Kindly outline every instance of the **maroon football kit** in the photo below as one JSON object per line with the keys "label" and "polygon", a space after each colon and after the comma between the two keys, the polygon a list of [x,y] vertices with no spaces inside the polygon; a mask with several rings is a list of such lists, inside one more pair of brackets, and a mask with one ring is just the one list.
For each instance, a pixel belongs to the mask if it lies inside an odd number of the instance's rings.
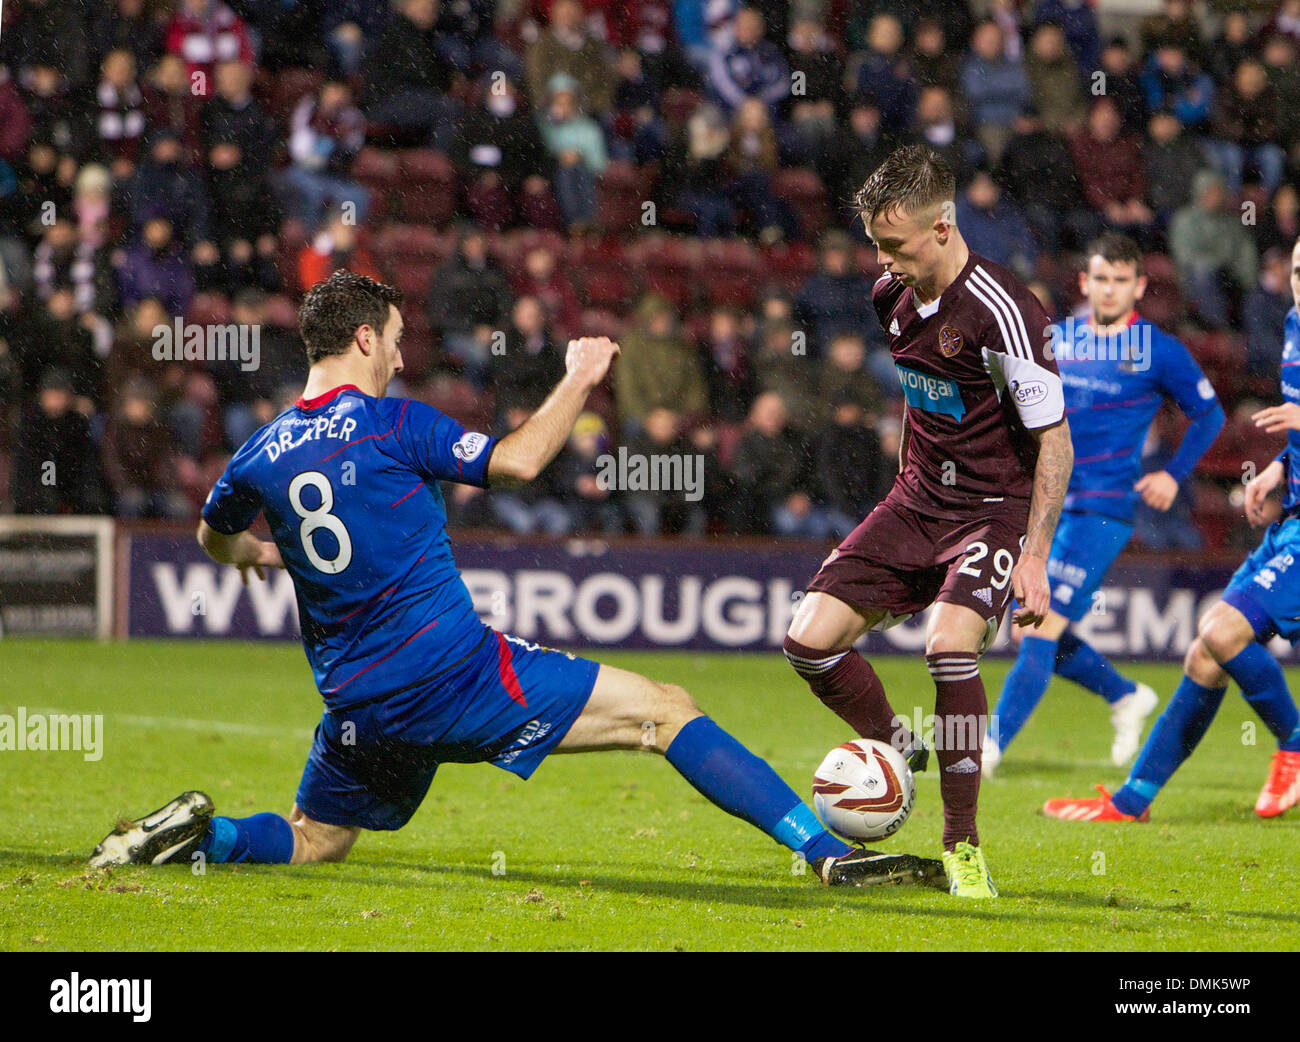
{"label": "maroon football kit", "polygon": [[1032,431],[1059,423],[1065,413],[1062,387],[1047,332],[1051,321],[1034,296],[1006,269],[972,253],[958,276],[936,301],[918,308],[911,288],[887,273],[873,287],[873,302],[888,339],[906,402],[908,441],[905,464],[884,501],[829,555],[807,589],[831,594],[865,612],[886,612],[877,628],[887,628],[938,601],[965,605],[987,619],[991,641],[1011,595],[1011,572],[1019,557],[1027,525],[1038,447]]}

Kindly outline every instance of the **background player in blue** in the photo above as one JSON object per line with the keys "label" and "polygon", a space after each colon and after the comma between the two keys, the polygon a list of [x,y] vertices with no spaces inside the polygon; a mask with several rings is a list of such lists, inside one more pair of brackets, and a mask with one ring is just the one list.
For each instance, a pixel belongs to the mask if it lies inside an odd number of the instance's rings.
{"label": "background player in blue", "polygon": [[[1235,572],[1221,599],[1206,612],[1186,656],[1183,680],[1153,729],[1125,784],[1113,797],[1100,785],[1098,798],[1047,800],[1044,813],[1069,820],[1147,821],[1149,805],[1169,778],[1199,743],[1222,702],[1230,677],[1279,743],[1270,772],[1254,808],[1261,817],[1277,817],[1300,801],[1300,717],[1280,666],[1264,645],[1277,633],[1294,644],[1300,641],[1300,488],[1300,378],[1300,240],[1292,250],[1291,285],[1294,303],[1285,320],[1281,380],[1284,404],[1259,411],[1253,418],[1257,426],[1269,433],[1287,432],[1287,447],[1246,486],[1245,504],[1248,521],[1257,526],[1269,525],[1262,543]],[[1281,518],[1268,524],[1276,509],[1268,499],[1279,486],[1282,490]]]}
{"label": "background player in blue", "polygon": [[[589,394],[603,380],[619,348],[605,337],[570,341],[564,377],[527,423],[500,440],[470,430],[421,402],[383,397],[389,382],[402,369],[400,293],[360,275],[337,272],[308,293],[299,316],[311,368],[302,399],[241,446],[207,500],[197,538],[212,558],[263,578],[267,567],[286,567],[294,581],[306,654],[325,705],[290,817],[265,812],[244,818],[213,817],[212,800],[191,790],[136,822],[123,822],[94,850],[91,865],[180,861],[200,853],[213,862],[295,863],[342,860],[362,830],[401,829],[420,805],[441,763],[487,761],[527,779],[549,753],[647,748],[660,753],[708,799],[804,856],[828,885],[944,880],[938,860],[855,850],[832,835],[776,773],[703,714],[684,689],[501,634],[480,622],[452,557],[439,480],[477,485],[519,483],[534,479],[564,445]],[[260,540],[249,531],[259,512],[265,515],[274,541]]]}
{"label": "background player in blue", "polygon": [[[1129,540],[1139,499],[1161,512],[1170,509],[1182,481],[1191,474],[1222,428],[1225,417],[1213,388],[1182,343],[1139,316],[1135,308],[1146,288],[1141,253],[1131,238],[1109,231],[1089,245],[1079,283],[1089,311],[1084,322],[1069,319],[1051,328],[1075,450],[1075,464],[1047,566],[1052,606],[1045,619],[1023,635],[1017,659],[1007,677],[985,741],[982,768],[989,776],[1038,703],[1055,672],[1106,698],[1116,732],[1110,754],[1117,767],[1125,764],[1136,754],[1144,723],[1159,701],[1152,688],[1123,678],[1106,658],[1067,628],[1087,615],[1105,574]],[[1191,421],[1177,452],[1164,470],[1141,475],[1141,450],[1152,421],[1166,398],[1171,398]]]}

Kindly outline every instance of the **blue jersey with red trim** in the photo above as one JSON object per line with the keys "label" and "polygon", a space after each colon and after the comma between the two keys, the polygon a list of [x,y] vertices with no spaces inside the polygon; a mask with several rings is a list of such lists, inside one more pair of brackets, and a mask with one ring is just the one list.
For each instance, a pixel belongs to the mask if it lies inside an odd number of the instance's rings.
{"label": "blue jersey with red trim", "polygon": [[[1051,327],[1053,349],[1061,377],[1075,456],[1064,507],[1069,510],[1097,513],[1132,521],[1140,498],[1134,487],[1142,474],[1141,451],[1153,420],[1167,396],[1193,421],[1220,407],[1214,389],[1183,343],[1133,312],[1125,328],[1109,336],[1099,337],[1089,321],[1072,318]],[[1187,475],[1174,474],[1180,481]]]}
{"label": "blue jersey with red trim", "polygon": [[382,698],[413,687],[456,665],[481,646],[487,635],[454,562],[447,533],[445,505],[437,483],[442,479],[483,486],[495,441],[422,403],[407,399],[373,398],[347,385],[312,400],[302,400],[260,430],[239,449],[209,496],[202,517],[214,530],[231,535],[249,528],[259,512],[264,513],[296,591],[303,643],[319,689],[330,710]]}

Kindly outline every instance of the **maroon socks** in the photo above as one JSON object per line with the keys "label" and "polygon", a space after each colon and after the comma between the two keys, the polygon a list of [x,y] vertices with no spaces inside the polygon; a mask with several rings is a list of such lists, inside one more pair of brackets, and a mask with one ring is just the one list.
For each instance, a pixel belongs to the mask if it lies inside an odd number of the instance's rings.
{"label": "maroon socks", "polygon": [[831,651],[809,648],[786,636],[783,645],[784,653],[794,668],[809,684],[816,696],[851,727],[859,737],[884,741],[905,752],[912,741],[912,735],[899,721],[889,703],[880,679],[869,663],[854,649]]}
{"label": "maroon socks", "polygon": [[977,846],[976,811],[981,774],[982,750],[987,718],[987,698],[980,674],[978,655],[972,652],[943,652],[925,656],[936,687],[935,729],[934,744],[940,770],[940,787],[944,809],[943,846],[950,851],[957,842],[966,840]]}
{"label": "maroon socks", "polygon": [[[925,656],[936,687],[934,740],[944,812],[943,846],[947,851],[963,840],[979,845],[976,815],[982,760],[982,748],[987,722],[987,698],[979,670],[979,657],[974,652],[943,652]],[[808,647],[786,636],[782,650],[796,671],[807,681],[816,696],[851,727],[859,737],[885,741],[904,753],[915,739],[890,706],[879,677],[869,663],[853,649],[830,651]]]}

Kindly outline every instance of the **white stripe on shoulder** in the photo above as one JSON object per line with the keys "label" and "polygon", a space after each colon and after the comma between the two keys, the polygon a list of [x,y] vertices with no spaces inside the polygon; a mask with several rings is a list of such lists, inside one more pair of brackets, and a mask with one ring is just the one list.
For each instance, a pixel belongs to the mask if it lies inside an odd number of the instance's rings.
{"label": "white stripe on shoulder", "polygon": [[1008,337],[1008,353],[1032,361],[1032,353],[1029,348],[1028,340],[1023,331],[1023,323],[1017,324],[1018,310],[1000,289],[984,269],[977,265],[968,279],[968,284],[973,288],[978,287],[980,297],[991,307],[996,307],[1005,318]]}
{"label": "white stripe on shoulder", "polygon": [[990,309],[999,327],[1004,345],[1007,353],[1015,357],[1023,357],[1023,352],[1018,343],[1014,334],[1014,327],[1008,325],[1008,318],[1001,303],[992,299],[986,290],[976,281],[973,276],[968,280],[967,285],[971,292]]}
{"label": "white stripe on shoulder", "polygon": [[873,289],[883,282],[892,278],[892,274],[886,272],[876,279],[873,285]]}
{"label": "white stripe on shoulder", "polygon": [[1004,287],[990,276],[978,263],[974,269],[974,273],[980,274],[989,284],[997,295],[1001,297],[1006,303],[1011,312],[1028,352],[1028,357],[1032,362],[1034,355],[1032,345],[1025,326],[1021,309]]}

